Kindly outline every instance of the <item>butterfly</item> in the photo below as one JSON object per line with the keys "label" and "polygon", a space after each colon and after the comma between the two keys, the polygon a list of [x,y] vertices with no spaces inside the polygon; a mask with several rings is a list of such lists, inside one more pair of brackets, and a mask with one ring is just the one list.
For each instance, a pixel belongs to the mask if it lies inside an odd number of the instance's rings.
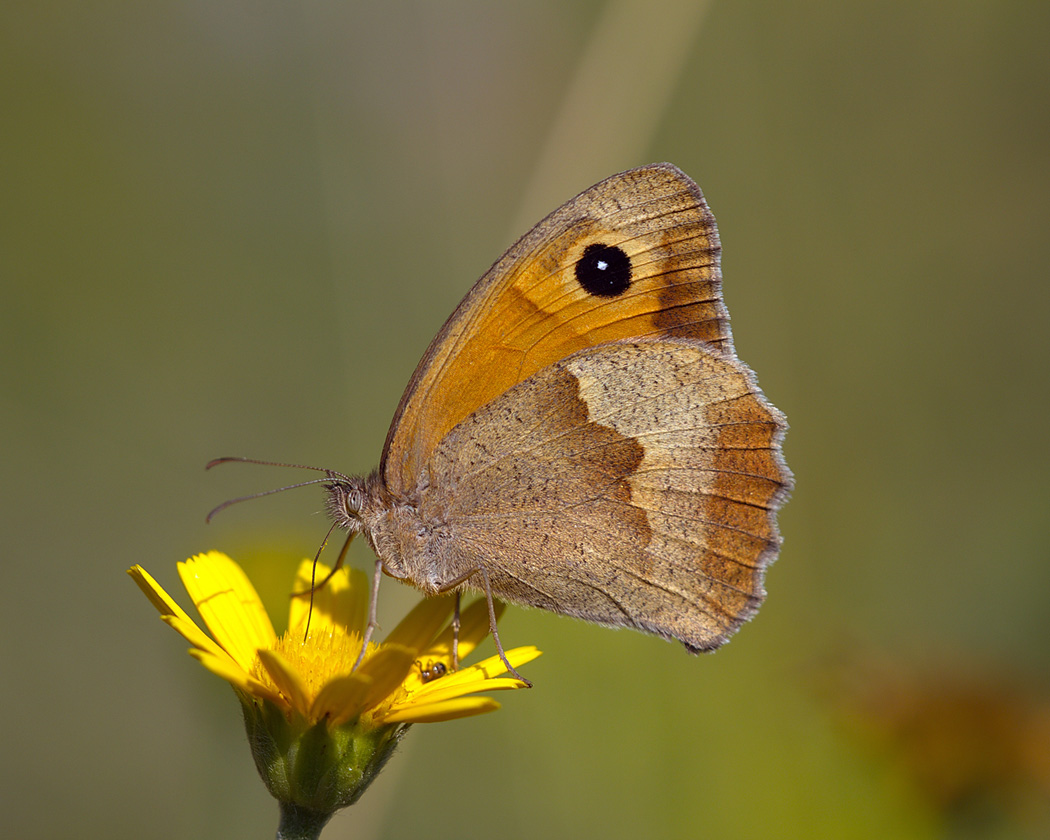
{"label": "butterfly", "polygon": [[411,583],[428,595],[475,590],[487,598],[496,649],[510,671],[495,623],[495,598],[614,627],[629,627],[682,643],[693,654],[720,647],[756,610],[764,598],[763,577],[781,545],[775,517],[793,483],[780,449],[787,421],[763,396],[750,369],[736,357],[721,289],[720,244],[715,221],[697,184],[672,164],[655,164],[619,173],[589,188],[546,217],[512,246],[472,288],[444,325],[420,361],[394,414],[377,471],[362,477],[325,470],[329,511],[337,527],[364,536],[376,554],[368,635],[373,629],[381,573]]}

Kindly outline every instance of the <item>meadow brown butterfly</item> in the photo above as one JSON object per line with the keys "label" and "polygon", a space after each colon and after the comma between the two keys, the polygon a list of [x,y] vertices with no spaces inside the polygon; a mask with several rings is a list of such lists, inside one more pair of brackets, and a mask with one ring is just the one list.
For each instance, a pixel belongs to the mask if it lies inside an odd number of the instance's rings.
{"label": "meadow brown butterfly", "polygon": [[495,624],[493,599],[544,609],[608,626],[630,627],[683,643],[691,653],[717,648],[755,612],[764,597],[763,577],[780,546],[775,516],[793,482],[780,450],[787,422],[761,393],[749,368],[736,358],[721,292],[720,245],[714,219],[697,184],[671,164],[655,164],[614,175],[578,195],[538,224],[507,251],[473,287],[439,332],[415,370],[395,413],[377,470],[363,478],[327,471],[328,506],[337,526],[365,536],[377,555],[369,628],[371,632],[381,571],[412,584],[429,595],[471,588],[488,598],[493,639],[508,668]]}

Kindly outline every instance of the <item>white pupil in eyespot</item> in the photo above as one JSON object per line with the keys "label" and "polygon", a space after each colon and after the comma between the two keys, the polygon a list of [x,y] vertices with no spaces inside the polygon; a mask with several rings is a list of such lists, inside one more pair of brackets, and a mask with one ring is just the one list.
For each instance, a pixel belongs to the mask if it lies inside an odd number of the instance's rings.
{"label": "white pupil in eyespot", "polygon": [[596,266],[598,270],[603,271],[608,268],[608,263],[603,260],[599,260]]}

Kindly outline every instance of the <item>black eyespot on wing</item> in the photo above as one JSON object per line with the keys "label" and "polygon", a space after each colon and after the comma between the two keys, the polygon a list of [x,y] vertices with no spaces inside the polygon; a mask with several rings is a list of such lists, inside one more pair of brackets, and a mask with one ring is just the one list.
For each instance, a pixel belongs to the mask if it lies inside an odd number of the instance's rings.
{"label": "black eyespot on wing", "polygon": [[578,281],[585,291],[592,295],[600,297],[615,297],[625,292],[630,286],[632,278],[632,269],[630,259],[622,249],[616,246],[597,243],[588,245],[575,266],[575,274]]}

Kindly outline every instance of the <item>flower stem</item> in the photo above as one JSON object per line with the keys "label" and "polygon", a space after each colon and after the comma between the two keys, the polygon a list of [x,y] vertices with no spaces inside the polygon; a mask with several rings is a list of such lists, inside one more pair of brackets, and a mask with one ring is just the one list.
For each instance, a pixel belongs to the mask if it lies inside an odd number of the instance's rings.
{"label": "flower stem", "polygon": [[275,840],[316,840],[320,837],[321,831],[331,817],[333,813],[324,813],[303,808],[287,802],[280,802],[280,821]]}

